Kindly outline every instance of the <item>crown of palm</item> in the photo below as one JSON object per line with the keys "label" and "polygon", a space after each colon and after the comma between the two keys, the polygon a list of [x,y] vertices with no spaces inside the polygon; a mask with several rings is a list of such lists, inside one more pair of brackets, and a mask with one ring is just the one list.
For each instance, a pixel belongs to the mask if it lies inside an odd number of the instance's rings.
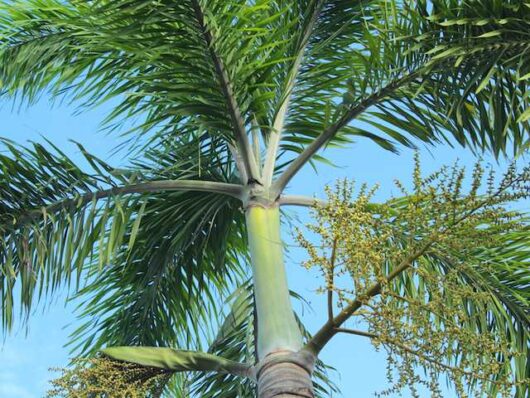
{"label": "crown of palm", "polygon": [[[28,314],[35,297],[51,293],[60,286],[75,281],[86,321],[73,336],[77,352],[95,352],[106,344],[136,344],[193,347],[212,332],[201,327],[221,311],[217,300],[246,278],[246,235],[239,201],[249,185],[267,187],[275,199],[304,164],[323,159],[316,152],[327,145],[343,145],[361,136],[372,140],[385,149],[396,151],[399,145],[412,147],[419,142],[455,141],[478,151],[488,150],[497,155],[524,152],[530,141],[530,115],[528,83],[530,76],[530,6],[525,1],[353,1],[211,0],[159,1],[133,0],[93,1],[21,0],[2,5],[0,12],[0,81],[3,93],[21,101],[34,102],[43,92],[70,99],[84,109],[112,99],[118,102],[106,120],[107,128],[124,132],[125,144],[135,149],[128,170],[117,170],[83,151],[91,170],[81,169],[56,148],[48,149],[38,144],[25,149],[3,140],[7,153],[0,155],[0,218],[2,319],[4,327],[12,326],[15,284],[21,283],[23,308]],[[505,272],[495,291],[507,300],[500,309],[521,324],[529,325],[529,312],[516,311],[512,301],[528,302],[528,275]],[[504,256],[520,266],[529,258],[515,243]],[[139,120],[127,132],[122,129],[131,119]],[[243,349],[233,351],[233,359],[242,360]]]}

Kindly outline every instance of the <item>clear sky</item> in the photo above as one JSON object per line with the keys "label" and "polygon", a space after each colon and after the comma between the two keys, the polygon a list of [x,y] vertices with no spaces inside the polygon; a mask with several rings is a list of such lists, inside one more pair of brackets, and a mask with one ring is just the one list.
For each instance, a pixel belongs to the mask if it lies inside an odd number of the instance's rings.
{"label": "clear sky", "polygon": [[[74,305],[64,305],[65,294],[57,296],[56,300],[45,308],[41,304],[30,321],[28,330],[18,325],[10,335],[0,331],[0,398],[35,398],[43,396],[47,388],[47,381],[53,376],[47,369],[66,365],[69,357],[68,349],[63,346],[68,340],[68,335],[75,327]],[[101,108],[75,116],[72,108],[64,105],[57,105],[52,108],[46,97],[35,105],[23,110],[14,110],[6,100],[0,101],[0,136],[21,143],[31,140],[42,141],[44,136],[66,151],[68,155],[79,158],[75,146],[67,141],[71,138],[81,143],[91,152],[117,166],[124,164],[124,159],[119,156],[108,157],[112,148],[118,141],[99,132],[98,124],[108,107]],[[366,140],[361,140],[345,150],[328,151],[328,155],[334,158],[339,167],[333,168],[324,165],[317,176],[311,168],[307,168],[294,180],[289,188],[290,193],[322,196],[323,187],[340,177],[346,177],[370,184],[381,183],[378,199],[387,198],[394,191],[392,182],[396,177],[408,183],[411,175],[413,152],[404,148],[400,156],[386,152]],[[369,342],[360,337],[343,335],[337,337],[323,352],[323,359],[338,370],[331,375],[341,387],[343,397],[369,397],[385,387],[385,355],[374,351]],[[322,284],[317,275],[300,268],[301,252],[292,249],[288,255],[289,282],[292,288],[307,297],[313,310],[304,309],[303,318],[310,330],[315,331],[325,320],[325,298],[315,294],[315,289]],[[459,158],[462,164],[473,165],[474,159],[468,151],[460,148],[452,149],[447,145],[421,150],[421,156],[426,173],[443,164],[449,164]],[[309,222],[307,211],[292,208],[289,212],[298,216],[301,222]],[[285,230],[285,240],[290,241],[289,231]],[[445,397],[450,398],[455,395],[446,390]],[[408,391],[401,396],[409,397]],[[486,158],[486,163],[494,160]]]}

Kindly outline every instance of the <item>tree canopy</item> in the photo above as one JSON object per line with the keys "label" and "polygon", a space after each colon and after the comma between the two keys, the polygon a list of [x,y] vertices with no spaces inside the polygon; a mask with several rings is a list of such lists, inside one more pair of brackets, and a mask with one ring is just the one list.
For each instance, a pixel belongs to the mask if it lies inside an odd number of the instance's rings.
{"label": "tree canopy", "polygon": [[[284,190],[302,167],[330,161],[320,151],[334,145],[355,153],[354,140],[369,139],[389,151],[441,143],[465,146],[476,153],[489,152],[498,157],[516,157],[526,153],[530,143],[530,3],[525,0],[254,0],[91,0],[12,0],[0,4],[0,95],[16,103],[31,104],[43,95],[71,102],[83,110],[112,100],[115,105],[104,121],[107,131],[120,135],[128,154],[127,166],[121,170],[80,149],[88,166],[82,168],[50,142],[23,146],[2,138],[0,158],[0,293],[3,328],[12,328],[16,305],[15,289],[19,288],[23,315],[28,316],[35,302],[69,285],[82,303],[82,322],[70,342],[78,355],[92,355],[110,346],[150,346],[209,351],[227,360],[256,365],[257,316],[266,306],[254,297],[256,281],[247,285],[251,272],[246,208],[288,205],[315,205],[315,199],[285,195]],[[478,250],[428,251],[420,255],[432,278],[404,277],[396,289],[412,296],[429,291],[428,286],[461,261],[459,251],[481,264],[495,258],[494,273],[480,270],[454,276],[459,283],[484,288],[489,298],[485,318],[461,322],[469,331],[499,331],[515,347],[528,355],[516,360],[500,352],[496,358],[521,381],[530,374],[527,221],[519,214],[517,231],[510,229],[509,212],[466,227],[481,233],[505,215],[491,248],[481,239]],[[445,180],[452,191],[435,186],[433,198],[417,178],[418,192],[403,192],[403,198],[382,205],[401,229],[409,226],[408,205],[422,195],[421,211],[454,194],[453,214],[467,210],[460,204],[476,203],[477,191],[466,201],[462,197],[460,173]],[[202,396],[214,396],[222,382],[226,397],[250,394],[236,377],[211,374],[192,381]],[[335,331],[323,329],[313,337],[301,326],[306,352],[317,353]],[[528,174],[508,170],[509,182],[520,181],[514,200],[528,196]],[[436,300],[466,302],[465,315],[477,312],[461,292],[459,297],[444,294]],[[389,243],[400,253],[414,250],[393,237]],[[400,263],[386,261],[385,275],[393,275]],[[383,214],[369,214],[382,223],[362,228],[385,227]],[[316,373],[325,384],[324,364],[317,362]],[[414,316],[397,303],[394,309],[405,318]],[[233,294],[246,285],[243,305]],[[518,384],[517,396],[524,397],[529,387]],[[431,227],[436,213],[419,219]],[[172,380],[181,386],[186,376],[179,375]],[[234,304],[237,316],[223,310]],[[317,394],[325,394],[325,387],[315,386]],[[387,298],[378,287],[379,303]],[[390,343],[379,335],[374,341]],[[484,383],[494,391],[496,383]]]}

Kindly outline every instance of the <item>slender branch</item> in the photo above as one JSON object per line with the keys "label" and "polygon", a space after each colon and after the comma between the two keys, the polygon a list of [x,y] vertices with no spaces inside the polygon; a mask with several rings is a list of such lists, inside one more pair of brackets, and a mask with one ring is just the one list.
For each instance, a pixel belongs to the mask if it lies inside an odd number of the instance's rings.
{"label": "slender branch", "polygon": [[288,205],[308,207],[323,206],[327,205],[327,202],[321,199],[313,198],[305,196],[299,195],[282,195],[279,200],[279,205]]}
{"label": "slender branch", "polygon": [[342,333],[356,335],[366,337],[373,339],[379,339],[379,336],[375,334],[364,331],[351,329],[345,328],[335,328],[336,333]]}
{"label": "slender branch", "polygon": [[437,360],[433,359],[429,357],[424,354],[419,350],[414,349],[406,345],[400,343],[387,340],[376,334],[358,330],[345,328],[336,328],[336,333],[342,333],[356,335],[373,339],[380,341],[383,345],[394,346],[399,348],[406,352],[418,357],[421,359],[447,370],[458,372],[462,374],[475,377],[484,380],[492,381],[488,379],[480,377],[474,373],[469,371],[466,371],[457,367],[451,366]]}
{"label": "slender branch", "polygon": [[384,87],[348,109],[337,122],[331,125],[323,132],[292,162],[282,174],[273,184],[273,189],[275,193],[280,194],[289,182],[306,163],[311,159],[314,154],[327,144],[327,142],[337,134],[340,129],[348,124],[369,108],[388,96],[398,89],[412,82],[421,75],[423,68],[418,68],[412,72],[388,84]]}
{"label": "slender branch", "polygon": [[333,321],[333,278],[335,274],[335,261],[337,257],[337,249],[338,237],[333,240],[333,247],[331,250],[331,255],[329,268],[327,277],[328,289],[328,321]]}
{"label": "slender branch", "polygon": [[333,313],[333,295],[334,273],[336,257],[337,245],[339,239],[335,238],[333,244],[330,262],[330,269],[328,270],[327,283],[328,284],[327,289],[327,295],[328,317],[328,321],[332,321],[334,316]]}
{"label": "slender branch", "polygon": [[333,290],[330,288],[328,288],[327,293],[327,303],[328,317],[328,321],[332,321],[334,316],[333,311]]}
{"label": "slender branch", "polygon": [[198,0],[192,0],[192,4],[196,18],[207,46],[224,95],[233,125],[237,145],[241,152],[242,159],[249,179],[257,180],[259,174],[259,170],[251,148],[250,142],[246,133],[245,124],[241,111],[235,97],[228,73],[222,60],[215,50],[214,43],[214,38],[206,23],[204,13]]}
{"label": "slender branch", "polygon": [[[316,334],[309,340],[304,349],[311,351],[316,355],[320,352],[327,342],[337,333],[337,329],[348,319],[369,299],[381,293],[383,282],[377,282],[367,289],[364,293],[359,295],[335,317],[331,320],[328,320]],[[384,284],[388,284],[399,275],[410,267],[416,259],[423,255],[434,242],[434,240],[429,240],[421,249],[410,255],[405,259],[388,275],[384,279]]]}
{"label": "slender branch", "polygon": [[[281,195],[278,201],[281,207],[283,205],[288,205],[306,207],[325,207],[330,204],[325,200],[301,195]],[[371,203],[366,204],[366,210],[376,213],[382,209],[385,204]],[[385,208],[386,211],[393,213],[396,211],[391,208]]]}
{"label": "slender branch", "polygon": [[281,104],[275,116],[273,123],[272,130],[269,135],[266,158],[263,170],[263,178],[265,186],[270,186],[273,177],[277,154],[279,147],[285,119],[289,108],[290,100],[305,52],[308,43],[319,16],[320,12],[325,1],[318,0],[315,5],[313,12],[301,35],[301,39],[297,54],[292,67],[289,73],[285,91],[281,100]]}
{"label": "slender branch", "polygon": [[78,207],[97,200],[117,195],[167,191],[197,191],[224,194],[236,198],[241,199],[243,195],[243,186],[234,184],[208,181],[192,180],[161,180],[134,184],[127,186],[114,187],[109,189],[90,192],[74,197],[70,197],[41,208],[29,211],[27,215],[18,219],[16,225],[19,225],[32,220],[43,215],[43,211],[50,213],[69,206],[75,203]]}

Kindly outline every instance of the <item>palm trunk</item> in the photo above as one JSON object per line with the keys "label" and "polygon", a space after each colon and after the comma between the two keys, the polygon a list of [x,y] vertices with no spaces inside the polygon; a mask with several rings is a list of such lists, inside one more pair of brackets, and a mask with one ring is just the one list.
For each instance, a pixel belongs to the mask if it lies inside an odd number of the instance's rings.
{"label": "palm trunk", "polygon": [[314,398],[311,376],[309,372],[304,368],[294,363],[281,362],[265,368],[260,373],[258,379],[258,398],[295,398]]}
{"label": "palm trunk", "polygon": [[280,214],[278,206],[266,208],[259,206],[250,206],[247,210],[246,216],[253,273],[253,277],[257,316],[257,343],[259,366],[257,378],[259,398],[301,397],[310,398],[314,397],[311,378],[311,371],[298,362],[290,359],[288,355],[297,353],[302,347],[303,342],[301,333],[292,310],[283,257],[283,249],[280,233]]}

